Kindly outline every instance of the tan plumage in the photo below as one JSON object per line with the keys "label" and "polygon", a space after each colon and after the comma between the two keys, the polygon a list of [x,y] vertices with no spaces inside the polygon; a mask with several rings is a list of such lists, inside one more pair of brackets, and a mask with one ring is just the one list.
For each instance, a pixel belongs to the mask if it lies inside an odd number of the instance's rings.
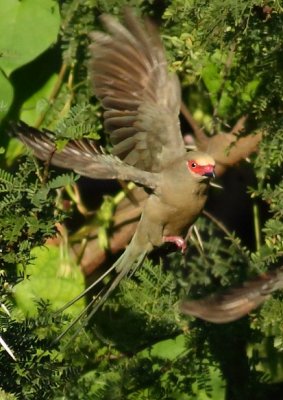
{"label": "tan plumage", "polygon": [[146,31],[129,10],[125,10],[125,27],[108,15],[102,16],[102,21],[108,33],[92,32],[90,73],[95,93],[106,110],[104,114],[106,129],[113,144],[113,155],[100,155],[89,141],[69,142],[62,151],[56,151],[49,132],[39,132],[22,124],[18,125],[17,136],[32,149],[37,157],[43,160],[50,160],[55,165],[73,170],[91,178],[131,180],[150,189],[151,193],[145,205],[138,227],[130,244],[111,269],[116,269],[118,275],[101,296],[91,312],[91,316],[133,266],[141,263],[148,252],[167,241],[172,241],[184,250],[185,246],[182,236],[195,221],[203,209],[206,200],[209,181],[214,174],[215,161],[207,154],[200,152],[186,152],[180,130],[178,117],[180,106],[180,87],[177,75],[168,73],[163,46],[154,26],[146,20]]}

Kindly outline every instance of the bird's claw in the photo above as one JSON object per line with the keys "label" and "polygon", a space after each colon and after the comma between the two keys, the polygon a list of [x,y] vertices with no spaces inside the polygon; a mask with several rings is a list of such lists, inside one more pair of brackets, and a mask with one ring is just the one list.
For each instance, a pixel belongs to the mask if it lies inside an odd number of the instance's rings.
{"label": "bird's claw", "polygon": [[180,249],[182,250],[180,251],[184,254],[187,248],[187,246],[186,242],[182,237],[178,236],[164,236],[163,238],[163,242],[169,242],[173,243]]}

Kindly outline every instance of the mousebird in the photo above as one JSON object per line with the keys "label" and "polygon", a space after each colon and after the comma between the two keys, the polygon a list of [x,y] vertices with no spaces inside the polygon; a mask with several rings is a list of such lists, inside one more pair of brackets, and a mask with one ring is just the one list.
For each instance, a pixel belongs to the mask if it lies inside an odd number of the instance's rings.
{"label": "mousebird", "polygon": [[[148,253],[166,242],[172,242],[184,252],[187,247],[183,236],[194,223],[202,211],[206,202],[210,179],[214,177],[215,162],[211,156],[199,151],[186,151],[180,130],[179,117],[181,98],[179,81],[175,73],[169,73],[164,50],[160,37],[154,25],[147,20],[142,24],[128,8],[124,10],[124,25],[109,15],[102,15],[101,20],[106,32],[94,32],[90,35],[92,42],[90,47],[91,57],[89,68],[94,92],[104,108],[104,126],[113,145],[112,154],[100,154],[89,140],[70,141],[61,151],[57,150],[51,132],[45,131],[41,132],[20,122],[16,128],[16,134],[20,140],[33,150],[35,156],[42,160],[49,160],[53,165],[73,170],[81,175],[96,179],[116,179],[134,182],[145,187],[149,194],[134,236],[125,251],[110,269],[117,273],[114,279],[98,296],[89,317],[99,308],[125,275],[141,264]],[[105,277],[105,273],[82,294],[67,304],[64,309],[74,302]]]}

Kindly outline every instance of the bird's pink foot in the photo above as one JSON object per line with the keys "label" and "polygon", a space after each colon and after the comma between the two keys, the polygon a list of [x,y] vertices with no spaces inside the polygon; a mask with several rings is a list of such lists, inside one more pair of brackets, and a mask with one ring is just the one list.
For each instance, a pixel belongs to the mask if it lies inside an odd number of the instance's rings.
{"label": "bird's pink foot", "polygon": [[164,236],[163,238],[163,242],[169,242],[173,243],[180,249],[182,253],[185,253],[187,246],[186,242],[182,237],[178,236]]}

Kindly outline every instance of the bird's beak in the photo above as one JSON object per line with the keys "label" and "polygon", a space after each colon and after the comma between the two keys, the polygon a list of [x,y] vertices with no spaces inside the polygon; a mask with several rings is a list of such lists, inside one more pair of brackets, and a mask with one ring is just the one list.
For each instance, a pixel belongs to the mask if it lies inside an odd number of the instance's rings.
{"label": "bird's beak", "polygon": [[211,172],[207,172],[202,176],[205,176],[209,178],[213,178],[214,180],[215,176],[215,172],[213,171]]}
{"label": "bird's beak", "polygon": [[210,178],[215,178],[215,166],[213,165],[207,165],[204,170],[203,176]]}

